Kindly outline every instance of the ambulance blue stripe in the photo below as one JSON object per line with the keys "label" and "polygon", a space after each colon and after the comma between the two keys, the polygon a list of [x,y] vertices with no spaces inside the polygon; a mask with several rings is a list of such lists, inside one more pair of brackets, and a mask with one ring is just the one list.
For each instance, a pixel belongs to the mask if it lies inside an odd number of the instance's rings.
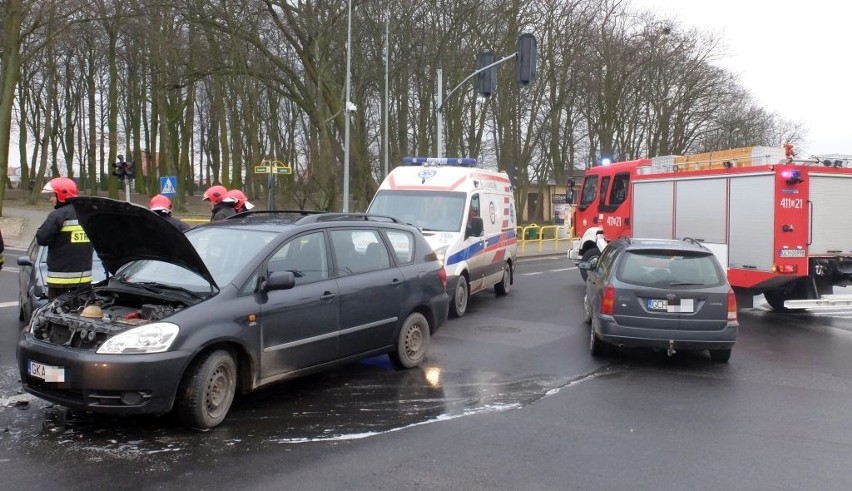
{"label": "ambulance blue stripe", "polygon": [[516,231],[512,230],[499,235],[490,236],[485,243],[479,242],[473,244],[453,254],[446,258],[446,265],[449,266],[469,259],[484,252],[489,247],[496,245],[501,241],[501,237],[505,234],[505,240],[509,240],[516,237]]}

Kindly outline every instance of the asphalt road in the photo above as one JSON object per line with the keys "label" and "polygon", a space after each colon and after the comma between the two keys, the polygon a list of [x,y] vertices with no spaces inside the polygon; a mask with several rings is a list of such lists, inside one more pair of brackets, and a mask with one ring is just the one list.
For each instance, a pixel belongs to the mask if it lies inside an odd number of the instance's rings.
{"label": "asphalt road", "polygon": [[428,362],[422,370],[396,371],[380,356],[333,371],[283,384],[238,399],[225,424],[205,434],[186,431],[171,418],[114,418],[71,412],[19,393],[13,348],[18,329],[14,264],[0,272],[0,353],[0,473],[6,489],[98,489],[124,486],[136,489],[525,489],[852,489],[852,430],[847,422],[852,395],[852,310],[815,315],[778,315],[759,309],[740,312],[741,333],[730,364],[713,364],[706,353],[681,352],[670,358],[661,353],[633,350],[598,360],[588,356],[588,329],[582,322],[580,277],[563,258],[527,260],[518,266],[515,288],[505,299],[489,294],[473,298],[468,315],[451,321],[434,337]]}

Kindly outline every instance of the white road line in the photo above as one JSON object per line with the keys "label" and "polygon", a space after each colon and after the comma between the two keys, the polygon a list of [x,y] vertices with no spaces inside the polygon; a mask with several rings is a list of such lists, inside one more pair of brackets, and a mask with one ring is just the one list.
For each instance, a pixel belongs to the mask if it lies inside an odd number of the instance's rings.
{"label": "white road line", "polygon": [[17,307],[18,305],[18,301],[13,301],[11,302],[0,302],[0,308],[13,307]]}

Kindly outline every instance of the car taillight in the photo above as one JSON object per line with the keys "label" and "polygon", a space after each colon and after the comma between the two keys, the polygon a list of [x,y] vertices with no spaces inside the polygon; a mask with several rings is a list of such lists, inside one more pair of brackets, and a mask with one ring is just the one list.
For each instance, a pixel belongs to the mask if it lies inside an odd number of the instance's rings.
{"label": "car taillight", "polygon": [[735,294],[733,290],[729,289],[728,295],[727,308],[727,318],[728,322],[737,322],[737,307]]}
{"label": "car taillight", "polygon": [[441,283],[444,288],[446,288],[447,284],[447,275],[446,270],[442,265],[439,272],[439,276]]}
{"label": "car taillight", "polygon": [[613,315],[614,311],[614,304],[615,292],[614,287],[610,284],[608,284],[605,289],[603,295],[600,311],[601,314]]}

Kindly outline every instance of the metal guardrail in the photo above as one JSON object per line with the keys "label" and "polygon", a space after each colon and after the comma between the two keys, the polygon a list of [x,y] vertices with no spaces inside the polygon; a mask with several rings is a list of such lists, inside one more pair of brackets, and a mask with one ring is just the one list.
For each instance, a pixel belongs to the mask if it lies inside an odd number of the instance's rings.
{"label": "metal guardrail", "polygon": [[540,226],[536,224],[532,224],[522,227],[516,227],[520,252],[524,252],[536,250],[539,252],[566,252],[570,246],[570,241],[573,236],[573,230],[571,226],[563,225],[550,225]]}

